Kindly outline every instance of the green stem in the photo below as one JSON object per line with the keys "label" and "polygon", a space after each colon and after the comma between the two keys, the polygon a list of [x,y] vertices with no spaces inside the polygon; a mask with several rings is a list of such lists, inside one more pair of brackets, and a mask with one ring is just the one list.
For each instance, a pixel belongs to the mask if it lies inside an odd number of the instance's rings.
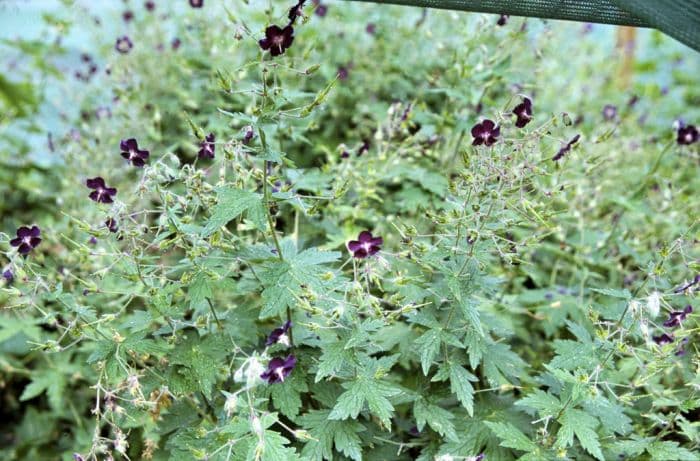
{"label": "green stem", "polygon": [[[265,159],[263,166],[263,202],[271,234],[280,260],[284,262],[284,259],[279,241],[275,231],[274,222],[270,210],[270,198],[268,184],[268,175],[269,161]],[[258,127],[258,131],[264,153],[267,153],[267,146],[265,136],[263,130]]]}
{"label": "green stem", "polygon": [[[290,341],[290,347],[294,347],[293,334],[293,327],[288,328],[289,343]],[[287,305],[286,311],[287,317],[287,321],[291,323],[291,308]]]}
{"label": "green stem", "polygon": [[208,297],[204,298],[207,300],[211,312],[220,330],[223,331],[224,329],[222,324],[216,313],[215,309],[212,302],[211,301]]}

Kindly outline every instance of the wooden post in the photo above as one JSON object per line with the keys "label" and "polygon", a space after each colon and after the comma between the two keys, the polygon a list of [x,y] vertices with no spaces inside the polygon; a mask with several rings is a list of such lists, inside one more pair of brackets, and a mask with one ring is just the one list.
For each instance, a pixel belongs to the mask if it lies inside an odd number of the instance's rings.
{"label": "wooden post", "polygon": [[617,47],[621,56],[620,68],[618,77],[618,86],[623,89],[629,88],[632,80],[633,73],[636,32],[636,27],[620,26],[617,30]]}

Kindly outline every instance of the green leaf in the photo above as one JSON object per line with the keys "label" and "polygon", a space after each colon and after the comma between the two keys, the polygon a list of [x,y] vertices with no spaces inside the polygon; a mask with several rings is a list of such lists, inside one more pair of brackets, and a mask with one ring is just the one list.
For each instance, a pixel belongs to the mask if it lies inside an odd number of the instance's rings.
{"label": "green leaf", "polygon": [[678,442],[672,441],[657,441],[648,445],[647,450],[653,461],[696,461],[700,458],[696,452],[692,452],[684,448],[679,446]]}
{"label": "green leaf", "polygon": [[13,315],[0,315],[0,343],[20,333],[24,333],[29,338],[36,341],[41,337],[41,329],[36,326],[36,320],[24,317],[16,317]]}
{"label": "green leaf", "polygon": [[237,218],[246,212],[249,219],[255,224],[257,228],[262,230],[266,229],[265,211],[263,206],[262,195],[254,192],[228,187],[222,187],[217,189],[217,203],[212,210],[212,215],[202,233],[203,236],[208,236],[232,220]]}
{"label": "green leaf", "polygon": [[336,340],[336,341],[328,343],[324,346],[323,351],[318,363],[318,367],[315,378],[315,382],[320,382],[324,377],[333,376],[342,369],[345,364],[352,362],[353,356],[352,352],[346,348],[344,341]]}
{"label": "green leaf", "polygon": [[341,395],[329,416],[330,420],[342,420],[350,418],[355,419],[363,409],[366,402],[370,412],[379,418],[385,427],[390,427],[390,419],[394,409],[392,404],[387,398],[395,395],[400,391],[388,385],[368,378],[364,376],[360,376],[357,380],[350,384],[348,390]]}
{"label": "green leaf", "polygon": [[297,373],[293,373],[290,378],[286,379],[283,383],[279,383],[269,387],[274,406],[283,414],[288,417],[293,418],[297,416],[302,406],[302,402],[300,394],[309,390],[302,376]]}
{"label": "green leaf", "polygon": [[483,370],[489,382],[492,386],[499,386],[503,384],[517,383],[519,376],[524,376],[526,363],[516,354],[512,352],[507,344],[501,343],[491,343],[486,345],[486,349],[483,354]]}
{"label": "green leaf", "polygon": [[543,391],[538,389],[536,389],[524,398],[516,402],[515,406],[528,407],[538,411],[540,417],[554,416],[561,410],[561,403],[558,398]]}
{"label": "green leaf", "polygon": [[278,433],[270,430],[265,430],[262,438],[263,442],[262,447],[255,444],[251,447],[251,451],[255,451],[255,455],[252,459],[264,461],[281,461],[279,460],[291,461],[300,460],[300,459],[294,448],[285,446],[291,442]]}
{"label": "green leaf", "polygon": [[313,101],[303,108],[300,113],[300,117],[304,118],[311,114],[315,108],[322,104],[325,100],[333,87],[334,87],[338,80],[338,78],[335,78],[323,89],[317,94]]}
{"label": "green leaf", "polygon": [[426,423],[434,430],[442,436],[454,441],[459,441],[454,426],[451,421],[454,417],[450,412],[436,405],[428,403],[423,397],[419,397],[414,404],[414,415],[416,419],[416,424],[419,431],[422,431]]}
{"label": "green leaf", "polygon": [[171,370],[171,378],[179,380],[179,390],[183,392],[199,390],[210,400],[212,396],[212,387],[216,383],[219,370],[224,358],[228,353],[230,346],[221,336],[212,334],[202,337],[194,332],[190,332],[188,337],[180,344],[176,348],[171,355],[171,364],[183,365],[176,370]]}
{"label": "green leaf", "polygon": [[[333,281],[335,275],[322,265],[337,260],[340,256],[340,252],[332,252],[322,251],[312,248],[296,254],[293,246],[288,244],[283,246],[285,261],[276,260],[268,262],[260,272],[259,277],[265,287],[262,293],[263,307],[260,314],[260,318],[265,318],[282,315],[286,308],[296,306],[298,297],[302,295],[302,285],[306,289],[314,291],[317,296],[325,295],[334,289],[336,285]],[[325,273],[333,274],[331,278],[324,277]]]}
{"label": "green leaf", "polygon": [[431,365],[435,357],[438,353],[442,342],[441,339],[441,331],[434,329],[430,329],[417,339],[416,339],[415,344],[417,347],[421,357],[421,364],[424,375],[427,376]]}
{"label": "green leaf", "polygon": [[24,389],[19,399],[21,401],[25,401],[30,400],[46,392],[51,407],[55,410],[63,409],[63,396],[66,385],[66,380],[63,373],[54,369],[49,368],[32,375],[32,380]]}
{"label": "green leaf", "polygon": [[450,365],[450,382],[451,390],[457,397],[460,402],[468,412],[469,416],[473,416],[474,408],[473,404],[474,400],[474,390],[470,382],[479,380],[475,376],[459,365]]}
{"label": "green leaf", "polygon": [[314,461],[321,461],[333,458],[333,447],[346,456],[356,461],[362,461],[362,448],[361,439],[357,434],[366,430],[360,423],[351,420],[335,421],[329,419],[330,410],[311,410],[310,412],[300,417],[300,422],[308,431],[312,438],[305,444],[302,454],[303,460]]}
{"label": "green leaf", "polygon": [[360,424],[354,421],[342,421],[336,423],[333,438],[336,448],[339,451],[348,457],[356,461],[362,461],[362,447],[361,440],[357,433],[365,431],[365,428]]}
{"label": "green leaf", "polygon": [[206,299],[212,297],[212,289],[207,275],[200,271],[195,277],[189,286],[188,293],[190,301],[190,308],[195,309],[200,309],[208,306]]}
{"label": "green leaf", "polygon": [[510,423],[501,423],[485,421],[484,424],[486,424],[493,433],[502,440],[501,446],[523,451],[530,452],[537,450],[537,445],[533,442],[523,433]]}
{"label": "green leaf", "polygon": [[601,449],[598,435],[595,430],[598,424],[597,419],[580,410],[574,409],[567,409],[558,420],[562,425],[557,436],[557,446],[562,447],[570,446],[573,442],[572,433],[576,435],[581,445],[584,449],[598,460],[603,461],[604,459]]}
{"label": "green leaf", "polygon": [[574,370],[578,368],[593,368],[599,363],[596,352],[596,346],[592,343],[583,343],[578,341],[566,340],[555,340],[553,344],[556,355],[548,365],[559,369]]}
{"label": "green leaf", "polygon": [[611,297],[623,299],[631,299],[632,295],[628,289],[621,289],[623,290],[618,289],[604,288],[603,289],[593,288],[592,291]]}
{"label": "green leaf", "polygon": [[479,335],[483,335],[483,330],[481,324],[480,315],[477,308],[478,307],[478,303],[468,295],[464,293],[463,280],[453,273],[448,273],[446,280],[448,286],[464,318],[469,322],[470,326],[476,330]]}

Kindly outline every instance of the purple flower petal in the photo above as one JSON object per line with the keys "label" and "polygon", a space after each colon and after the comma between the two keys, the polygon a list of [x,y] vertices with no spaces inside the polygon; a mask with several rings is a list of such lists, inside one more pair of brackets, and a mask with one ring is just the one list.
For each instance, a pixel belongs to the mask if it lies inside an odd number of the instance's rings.
{"label": "purple flower petal", "polygon": [[365,230],[360,233],[357,240],[352,240],[347,242],[347,248],[352,253],[354,258],[361,259],[374,255],[382,249],[380,247],[383,243],[383,237],[374,237],[370,231]]}

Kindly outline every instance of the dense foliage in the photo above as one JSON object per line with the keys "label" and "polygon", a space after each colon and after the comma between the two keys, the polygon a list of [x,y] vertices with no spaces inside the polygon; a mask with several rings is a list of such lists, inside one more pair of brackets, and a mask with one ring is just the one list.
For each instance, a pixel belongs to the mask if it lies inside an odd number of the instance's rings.
{"label": "dense foliage", "polygon": [[[68,0],[56,15],[46,15],[42,38],[4,41],[1,60],[14,63],[12,75],[0,76],[0,191],[4,200],[0,207],[0,457],[4,460],[481,460],[688,460],[699,459],[700,362],[697,353],[700,276],[700,153],[694,124],[700,119],[699,55],[658,35],[647,34],[628,90],[608,32],[590,26],[326,1],[131,2],[99,12]],[[47,133],[35,120],[42,106],[60,107],[64,131]],[[65,47],[61,39],[77,29],[87,35],[80,50]]]}

